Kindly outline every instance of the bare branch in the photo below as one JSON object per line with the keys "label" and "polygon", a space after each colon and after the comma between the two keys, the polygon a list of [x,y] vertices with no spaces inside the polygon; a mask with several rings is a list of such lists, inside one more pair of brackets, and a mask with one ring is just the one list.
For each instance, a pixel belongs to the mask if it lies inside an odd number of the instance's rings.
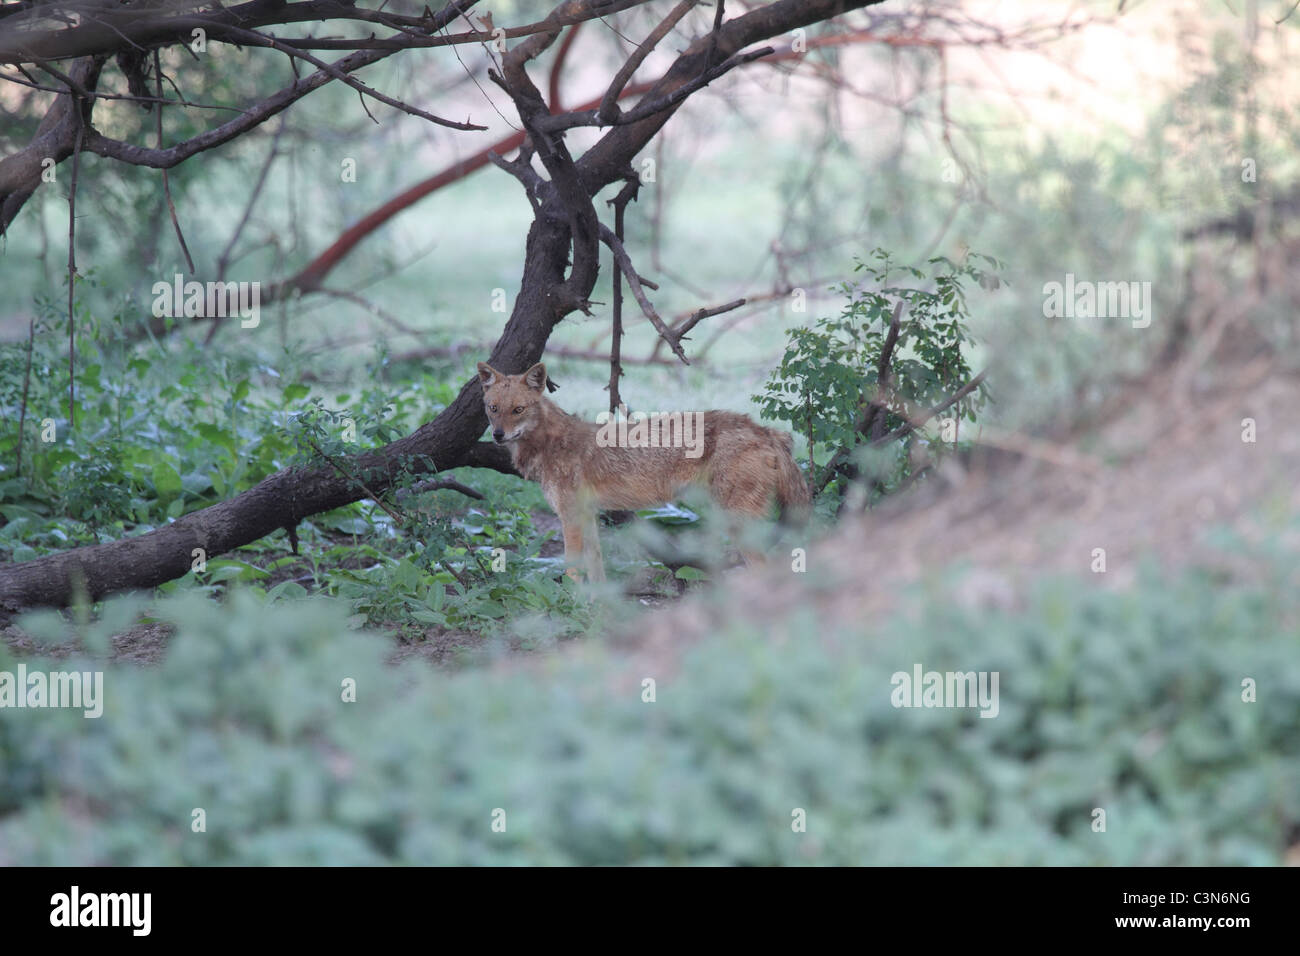
{"label": "bare branch", "polygon": [[[289,4],[254,0],[231,7],[206,11],[194,9],[205,5],[194,0],[165,0],[144,6],[102,2],[98,0],[65,0],[59,8],[77,13],[77,21],[47,29],[15,29],[21,21],[47,17],[46,8],[35,8],[29,17],[16,17],[0,41],[0,63],[22,63],[96,55],[110,55],[124,49],[138,50],[191,42],[192,30],[201,29],[212,38],[222,26],[254,29],[265,26],[336,19],[371,22],[396,30],[400,37],[369,41],[376,52],[389,53],[412,46],[435,46],[484,42],[491,34],[437,35],[446,25],[474,5],[477,0],[456,0],[432,17],[408,17],[360,8],[343,0],[311,0]],[[544,28],[542,23],[515,28],[518,36]]]}
{"label": "bare branch", "polygon": [[492,163],[518,180],[523,186],[527,197],[535,212],[540,208],[540,194],[546,182],[531,165],[531,159],[533,152],[530,142],[525,139],[515,160],[508,161],[492,150],[487,151],[487,157]]}
{"label": "bare branch", "polygon": [[396,490],[394,497],[400,501],[414,494],[422,494],[438,490],[454,490],[466,496],[476,500],[486,500],[486,496],[472,487],[463,484],[453,478],[434,478],[417,483],[408,488],[400,488]]}
{"label": "bare branch", "polygon": [[551,67],[548,88],[548,101],[552,112],[560,112],[562,108],[560,92],[560,85],[564,67],[571,49],[580,30],[581,23],[576,23],[565,36],[561,43]]}
{"label": "bare branch", "polygon": [[621,114],[617,102],[630,80],[644,60],[657,45],[700,0],[682,0],[630,56],[612,80],[596,110],[596,114],[602,125],[611,125]]}
{"label": "bare branch", "polygon": [[894,350],[899,338],[901,316],[905,303],[901,298],[895,305],[890,324],[877,366],[877,396],[867,404],[865,417],[860,432],[872,438],[878,438],[883,432],[886,404],[883,396],[889,392],[891,362]]}
{"label": "bare branch", "polygon": [[[503,58],[501,75],[489,70],[489,76],[511,96],[531,142],[550,177],[550,192],[567,220],[573,255],[568,278],[551,292],[551,302],[558,318],[576,309],[589,313],[588,295],[594,286],[599,267],[599,221],[589,194],[585,189],[577,172],[576,165],[561,136],[548,136],[540,126],[550,115],[548,106],[526,72],[526,64],[549,47],[559,35],[559,27],[552,31],[535,34],[515,47]],[[553,13],[581,11],[593,5],[599,5],[600,0],[568,0]]]}
{"label": "bare branch", "polygon": [[[183,98],[175,99],[160,99],[156,97],[109,93],[101,91],[86,91],[85,95],[90,99],[133,102],[146,106],[155,104],[184,106],[190,108],[216,110],[239,113],[247,111],[229,105],[201,103]],[[67,88],[41,84],[34,79],[20,66],[15,66],[27,79],[23,79],[0,72],[0,82],[6,82],[38,91],[63,94],[67,92]]]}
{"label": "bare branch", "polygon": [[715,16],[713,26],[710,36],[710,44],[706,64],[710,65],[716,62],[719,38],[725,14],[725,0],[716,0]]}
{"label": "bare branch", "polygon": [[612,250],[616,264],[627,278],[632,292],[643,312],[672,350],[684,364],[690,364],[680,344],[680,339],[670,331],[656,311],[644,292],[642,280],[638,276],[622,243],[609,228],[600,224],[600,237]]}
{"label": "bare branch", "polygon": [[883,436],[870,442],[872,447],[878,447],[898,439],[923,426],[931,419],[958,402],[979,387],[987,377],[987,368],[975,376],[946,400],[928,410],[920,412],[909,410],[905,417],[907,419],[903,425]]}
{"label": "bare branch", "polygon": [[[195,266],[179,223],[174,203],[171,195],[167,168],[163,168],[161,173],[164,196],[174,230],[191,275],[195,273]],[[157,96],[160,101],[162,98],[162,73],[158,51],[155,49],[153,56]],[[162,148],[163,134],[163,109],[160,105],[156,110],[156,140],[158,148]]]}
{"label": "bare branch", "polygon": [[268,178],[271,167],[278,156],[280,141],[287,127],[287,122],[282,118],[272,141],[271,147],[263,164],[256,182],[250,193],[240,220],[216,262],[217,281],[224,281],[235,247],[250,219],[253,210]]}
{"label": "bare branch", "polygon": [[[866,448],[883,447],[923,426],[936,416],[964,398],[980,386],[988,375],[985,368],[943,402],[927,410],[917,410],[905,407],[898,412],[904,419],[904,424],[890,432],[873,438],[867,442]],[[830,459],[814,487],[816,493],[820,493],[828,484],[851,454],[847,448],[840,448]],[[866,419],[865,415],[856,429],[862,435]],[[899,404],[906,405],[900,398]],[[874,402],[870,409],[876,408]]]}
{"label": "bare branch", "polygon": [[246,45],[267,47],[308,62],[334,79],[338,80],[358,91],[394,108],[444,127],[465,131],[485,131],[487,127],[471,123],[448,120],[381,93],[354,77],[347,71],[307,53],[260,33],[235,27],[216,27],[214,31],[213,38],[234,37]]}
{"label": "bare branch", "polygon": [[735,55],[697,78],[686,83],[666,95],[638,103],[633,109],[608,121],[601,119],[599,109],[580,112],[569,112],[543,118],[538,127],[550,133],[581,126],[620,126],[633,124],[674,108],[691,95],[726,73],[737,67],[774,53],[774,47],[765,47],[760,49]]}
{"label": "bare branch", "polygon": [[[622,270],[615,268],[612,280],[613,297],[611,319],[610,378],[608,386],[610,411],[614,412],[622,403],[619,387],[619,381],[622,375],[621,354],[623,332],[622,309],[623,300],[622,287]],[[636,200],[640,185],[640,178],[631,169],[622,189],[609,203],[615,210],[615,223],[614,234],[619,242],[623,241],[626,209],[629,203]]]}
{"label": "bare branch", "polygon": [[741,298],[717,307],[709,308],[702,308],[693,313],[681,324],[673,326],[671,330],[675,338],[680,341],[702,320],[734,310],[746,304],[748,300]]}
{"label": "bare branch", "polygon": [[72,154],[72,171],[68,199],[68,244],[67,267],[68,294],[67,303],[68,327],[69,416],[69,428],[75,428],[75,325],[74,302],[77,275],[75,253],[75,209],[80,157],[85,127],[85,122],[79,111],[73,111],[78,123],[76,139]]}

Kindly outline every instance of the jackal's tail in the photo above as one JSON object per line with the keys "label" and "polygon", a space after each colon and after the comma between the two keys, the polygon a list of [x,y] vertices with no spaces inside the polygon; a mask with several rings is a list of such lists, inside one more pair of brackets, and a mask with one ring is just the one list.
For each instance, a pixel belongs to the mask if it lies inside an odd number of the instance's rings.
{"label": "jackal's tail", "polygon": [[793,457],[793,438],[788,432],[771,430],[779,446],[779,451],[776,456],[777,470],[775,494],[779,508],[779,520],[784,524],[802,525],[806,522],[811,511],[811,496],[808,484]]}

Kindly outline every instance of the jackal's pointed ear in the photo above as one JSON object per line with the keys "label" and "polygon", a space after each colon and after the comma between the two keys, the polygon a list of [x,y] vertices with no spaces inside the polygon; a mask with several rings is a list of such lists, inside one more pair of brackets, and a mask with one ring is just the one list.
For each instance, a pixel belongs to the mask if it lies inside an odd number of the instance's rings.
{"label": "jackal's pointed ear", "polygon": [[543,391],[547,383],[547,376],[545,366],[541,363],[537,363],[525,372],[523,378],[526,385],[534,390]]}
{"label": "jackal's pointed ear", "polygon": [[483,362],[478,362],[477,369],[481,385],[485,388],[493,384],[501,375],[497,371],[487,364]]}

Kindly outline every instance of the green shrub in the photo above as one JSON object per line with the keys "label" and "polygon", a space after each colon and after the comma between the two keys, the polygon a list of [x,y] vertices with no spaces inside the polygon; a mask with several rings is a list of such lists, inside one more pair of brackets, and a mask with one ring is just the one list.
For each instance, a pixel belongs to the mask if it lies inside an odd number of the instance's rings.
{"label": "green shrub", "polygon": [[[850,453],[868,442],[861,430],[863,413],[884,385],[887,408],[876,432],[883,437],[906,423],[901,402],[918,410],[939,406],[973,378],[963,349],[973,340],[968,332],[969,312],[963,282],[968,279],[994,289],[1001,281],[977,264],[982,263],[995,271],[1002,267],[997,260],[972,252],[961,265],[943,257],[931,258],[933,289],[890,284],[892,273],[917,282],[928,279],[921,270],[895,264],[887,251],[876,249],[867,263],[859,260],[854,272],[865,272],[871,283],[843,283],[840,288],[847,300],[839,317],[818,319],[811,328],[793,328],[785,354],[760,395],[753,396],[766,418],[786,421],[809,441],[810,472],[816,478],[818,449],[828,456],[841,450]],[[920,432],[906,434],[890,454],[890,464],[879,478],[886,487],[908,477],[911,446],[923,438]],[[973,422],[988,396],[982,383],[952,406],[948,416]],[[880,382],[880,365],[896,308],[900,310],[899,333],[891,350],[886,383]]]}

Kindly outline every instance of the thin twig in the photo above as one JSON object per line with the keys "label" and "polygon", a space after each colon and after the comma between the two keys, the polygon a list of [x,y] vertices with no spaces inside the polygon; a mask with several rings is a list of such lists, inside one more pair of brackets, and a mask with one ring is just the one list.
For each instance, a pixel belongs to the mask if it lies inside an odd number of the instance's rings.
{"label": "thin twig", "polygon": [[461,543],[465,548],[468,556],[472,558],[478,567],[480,572],[485,578],[491,573],[489,569],[483,562],[477,550],[468,539],[462,538]]}
{"label": "thin twig", "polygon": [[224,281],[234,248],[250,219],[255,204],[268,178],[269,172],[279,153],[279,142],[287,127],[287,120],[283,115],[272,140],[271,148],[264,162],[257,181],[248,198],[240,221],[231,235],[230,239],[217,260],[217,281]]}
{"label": "thin twig", "polygon": [[452,575],[465,591],[469,590],[470,586],[467,580],[458,573],[448,564],[446,560],[440,558],[438,562],[442,568]]}
{"label": "thin twig", "polygon": [[551,66],[548,88],[548,101],[550,108],[553,112],[561,112],[563,108],[561,103],[560,84],[564,65],[582,24],[578,22],[572,26],[557,50],[556,57]]}
{"label": "thin twig", "polygon": [[333,78],[374,99],[389,106],[441,126],[464,131],[486,131],[488,127],[467,122],[460,122],[445,119],[379,92],[337,66],[269,36],[252,30],[225,25],[213,28],[213,35],[219,38],[226,36],[241,40],[248,45],[266,47],[277,50],[292,58],[302,59]]}
{"label": "thin twig", "polygon": [[[163,190],[170,217],[180,246],[185,257],[190,275],[197,271],[180,226],[170,191],[168,172],[164,167],[162,171]],[[159,51],[155,49],[153,56],[157,96],[162,101],[162,83]],[[159,106],[156,111],[156,130],[157,148],[161,151],[163,144],[163,107]]]}
{"label": "thin twig", "polygon": [[[879,448],[907,435],[914,430],[923,426],[932,418],[961,400],[981,385],[987,374],[987,368],[973,378],[942,403],[927,410],[919,412],[905,409],[900,413],[905,419],[904,424],[888,433],[872,439],[865,444],[869,448]],[[831,458],[814,487],[816,494],[820,494],[830,482],[850,454],[846,448],[840,448]]]}
{"label": "thin twig", "polygon": [[674,108],[691,95],[733,69],[774,53],[774,47],[764,47],[757,50],[737,54],[663,96],[650,101],[642,100],[632,109],[607,122],[598,115],[598,108],[584,111],[572,111],[539,119],[537,126],[543,131],[550,133],[559,132],[579,126],[617,126],[632,125],[657,114]]}
{"label": "thin twig", "polygon": [[29,323],[29,332],[23,388],[20,409],[20,419],[19,423],[15,473],[16,477],[21,477],[23,445],[25,432],[25,420],[27,408],[34,341],[34,330],[35,320],[31,319]]}
{"label": "thin twig", "polygon": [[326,453],[311,439],[305,439],[313,449],[334,467],[346,478],[353,481],[375,501],[377,505],[389,515],[398,526],[403,525],[404,518],[384,504],[380,496],[376,494],[358,477],[351,475],[338,460]]}
{"label": "thin twig", "polygon": [[419,337],[425,334],[421,331],[408,325],[387,311],[360,295],[347,290],[329,288],[321,286],[316,291],[327,296],[342,299],[363,308],[370,314],[382,320],[404,334]]}
{"label": "thin twig", "polygon": [[805,421],[808,445],[809,465],[809,475],[816,475],[815,451],[812,413],[811,392],[807,390],[805,392]]}
{"label": "thin twig", "polygon": [[85,126],[84,116],[81,112],[82,102],[74,97],[74,102],[70,114],[76,116],[78,130],[73,152],[72,174],[68,199],[69,212],[68,265],[68,337],[69,389],[69,429],[75,428],[75,337],[74,302],[76,271],[75,250],[75,205],[79,167],[79,158]]}
{"label": "thin twig", "polygon": [[[698,0],[683,0],[667,16],[642,44],[637,47],[620,69],[608,87],[596,112],[598,117],[608,125],[612,123],[620,114],[617,101],[634,74],[646,57],[673,28],[681,18],[695,6]],[[552,103],[553,110],[556,103]]]}
{"label": "thin twig", "polygon": [[706,61],[706,67],[711,66],[715,63],[718,49],[718,40],[724,19],[725,5],[724,0],[716,0],[716,7],[713,28],[711,32],[709,52]]}
{"label": "thin twig", "polygon": [[408,489],[399,489],[396,495],[399,499],[406,494],[421,494],[438,490],[452,490],[476,500],[486,500],[486,496],[472,487],[466,485],[453,478],[442,478],[430,479],[413,485]]}
{"label": "thin twig", "polygon": [[879,447],[908,434],[917,428],[924,426],[929,420],[967,396],[982,384],[987,374],[987,368],[973,378],[942,403],[924,412],[907,414],[905,423],[887,434],[871,442],[870,447]]}
{"label": "thin twig", "polygon": [[[155,97],[119,94],[88,90],[85,95],[91,99],[133,102],[143,105],[161,104],[166,105],[179,105],[191,108],[226,111],[243,114],[249,112],[241,108],[227,105],[196,102],[184,98],[176,99],[159,99]],[[28,79],[24,80],[0,72],[0,81],[7,82],[37,91],[64,94],[68,89],[42,84],[36,81],[20,67],[16,66]]]}

